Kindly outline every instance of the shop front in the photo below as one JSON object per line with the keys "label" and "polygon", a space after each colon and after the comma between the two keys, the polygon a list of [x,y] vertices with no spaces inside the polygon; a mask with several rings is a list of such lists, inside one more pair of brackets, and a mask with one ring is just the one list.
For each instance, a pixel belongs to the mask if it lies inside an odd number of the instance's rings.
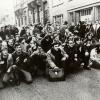
{"label": "shop front", "polygon": [[69,12],[69,16],[70,20],[69,18],[70,22],[78,23],[80,21],[84,21],[88,22],[93,21],[92,12],[93,8],[85,8],[87,9],[76,10],[78,11]]}

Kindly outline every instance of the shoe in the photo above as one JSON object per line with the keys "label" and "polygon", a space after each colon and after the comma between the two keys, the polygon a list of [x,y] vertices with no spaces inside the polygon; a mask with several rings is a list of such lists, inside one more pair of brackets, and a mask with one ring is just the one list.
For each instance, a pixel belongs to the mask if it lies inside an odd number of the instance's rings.
{"label": "shoe", "polygon": [[17,85],[15,86],[19,86],[20,84],[20,80],[17,80],[15,84]]}
{"label": "shoe", "polygon": [[6,84],[2,82],[0,85],[0,89],[4,89],[6,86]]}
{"label": "shoe", "polygon": [[91,68],[87,66],[88,67],[82,67],[87,70],[91,70]]}

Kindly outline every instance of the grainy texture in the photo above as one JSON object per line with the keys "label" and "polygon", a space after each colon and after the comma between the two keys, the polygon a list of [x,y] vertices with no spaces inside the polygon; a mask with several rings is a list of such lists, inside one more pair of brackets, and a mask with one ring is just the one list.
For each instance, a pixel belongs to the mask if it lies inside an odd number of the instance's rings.
{"label": "grainy texture", "polygon": [[64,82],[49,82],[44,78],[39,78],[35,79],[31,85],[27,85],[23,83],[21,83],[21,85],[17,87],[18,86],[13,87],[9,87],[5,89],[1,90],[0,91],[0,100],[100,100],[100,70],[94,69],[90,70],[92,71],[83,70],[77,73],[75,73],[71,74],[66,77],[66,81]]}

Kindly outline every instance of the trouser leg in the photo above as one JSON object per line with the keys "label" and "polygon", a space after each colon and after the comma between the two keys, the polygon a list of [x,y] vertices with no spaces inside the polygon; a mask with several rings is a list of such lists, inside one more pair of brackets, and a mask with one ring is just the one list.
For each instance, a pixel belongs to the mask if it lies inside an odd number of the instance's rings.
{"label": "trouser leg", "polygon": [[25,79],[26,83],[30,84],[28,83],[32,83],[33,79],[32,81],[32,77],[30,73],[24,70],[20,70],[24,77],[24,81]]}
{"label": "trouser leg", "polygon": [[13,74],[11,73],[7,74],[9,73],[5,73],[2,78],[2,81],[3,87],[6,87],[11,77],[13,77]]}
{"label": "trouser leg", "polygon": [[91,57],[85,57],[84,62],[84,67],[82,67],[88,70],[90,70],[91,69],[89,65],[90,61],[89,62],[90,58]]}
{"label": "trouser leg", "polygon": [[7,83],[10,78],[10,74],[6,73],[3,75],[2,81],[5,83]]}

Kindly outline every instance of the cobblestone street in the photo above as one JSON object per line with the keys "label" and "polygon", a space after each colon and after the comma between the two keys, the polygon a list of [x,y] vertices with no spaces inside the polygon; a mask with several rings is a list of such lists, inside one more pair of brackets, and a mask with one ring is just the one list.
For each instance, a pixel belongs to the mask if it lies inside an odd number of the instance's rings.
{"label": "cobblestone street", "polygon": [[100,70],[96,69],[92,69],[91,71],[83,70],[76,73],[71,74],[66,77],[66,81],[64,82],[48,82],[48,80],[43,78],[39,78],[35,79],[31,85],[27,85],[23,83],[21,83],[21,85],[17,87],[18,86],[13,87],[5,88],[7,89],[0,90],[0,100],[100,100]]}

